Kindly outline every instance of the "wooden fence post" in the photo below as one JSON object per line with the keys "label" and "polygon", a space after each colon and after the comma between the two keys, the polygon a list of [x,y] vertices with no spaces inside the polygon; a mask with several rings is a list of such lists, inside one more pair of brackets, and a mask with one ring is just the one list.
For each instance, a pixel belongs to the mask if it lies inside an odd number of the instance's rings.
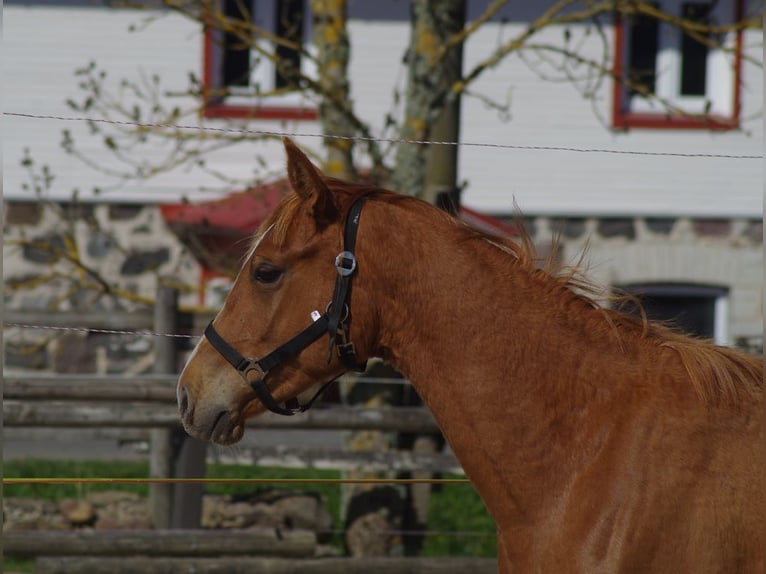
{"label": "wooden fence post", "polygon": [[[205,477],[206,443],[190,437],[181,429],[152,429],[151,435],[150,477],[155,478],[168,478],[175,477],[192,478]],[[151,484],[150,489],[150,499],[152,522],[155,528],[200,528],[203,486],[199,484]],[[161,284],[157,292],[154,316],[154,328],[157,333],[175,333],[178,323],[178,290]],[[155,343],[155,354],[154,373],[159,374],[175,374],[178,368],[177,340],[172,337],[157,336]]]}
{"label": "wooden fence post", "polygon": [[[173,467],[172,431],[168,429],[151,429],[150,434],[151,445],[150,462],[150,478],[171,478]],[[178,291],[160,284],[157,291],[154,312],[154,332],[159,333],[173,333],[175,329]],[[149,500],[153,528],[170,528],[173,489],[171,484],[149,484]],[[154,345],[155,351],[155,358],[153,372],[157,374],[166,374],[176,372],[176,349],[174,337],[156,336]]]}
{"label": "wooden fence post", "polygon": [[[201,527],[202,509],[202,501],[204,488],[203,484],[189,484],[174,484],[172,505],[171,528],[194,529]],[[175,461],[174,476],[186,478],[203,478],[206,473],[206,461],[207,445],[204,441],[188,436],[181,428],[173,431],[176,435],[176,444],[177,448]]]}

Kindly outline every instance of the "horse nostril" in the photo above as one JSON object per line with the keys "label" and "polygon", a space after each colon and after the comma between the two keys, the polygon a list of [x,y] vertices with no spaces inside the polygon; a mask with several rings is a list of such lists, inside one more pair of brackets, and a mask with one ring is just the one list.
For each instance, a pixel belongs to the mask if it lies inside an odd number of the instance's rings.
{"label": "horse nostril", "polygon": [[188,393],[185,387],[179,385],[177,393],[177,399],[181,416],[183,417],[186,413],[188,409],[189,404],[189,400]]}

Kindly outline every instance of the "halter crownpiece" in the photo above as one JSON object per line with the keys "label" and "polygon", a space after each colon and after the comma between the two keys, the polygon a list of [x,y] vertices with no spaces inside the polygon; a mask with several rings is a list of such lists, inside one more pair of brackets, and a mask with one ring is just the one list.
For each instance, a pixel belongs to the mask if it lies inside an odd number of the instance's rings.
{"label": "halter crownpiece", "polygon": [[350,281],[357,268],[357,262],[354,252],[361,211],[365,199],[362,195],[352,205],[345,222],[343,251],[334,259],[337,274],[332,298],[324,314],[315,311],[311,312],[312,324],[267,355],[261,358],[247,358],[243,356],[220,336],[211,323],[205,328],[204,335],[210,343],[253,389],[260,401],[272,412],[287,416],[307,411],[332,381],[325,383],[307,404],[301,405],[295,397],[286,401],[284,408],[277,403],[265,381],[268,373],[286,360],[298,354],[326,333],[329,337],[328,364],[332,359],[332,350],[334,345],[342,362],[351,370],[364,371],[367,362],[359,362],[356,356],[355,346],[348,338],[348,323],[350,316]]}

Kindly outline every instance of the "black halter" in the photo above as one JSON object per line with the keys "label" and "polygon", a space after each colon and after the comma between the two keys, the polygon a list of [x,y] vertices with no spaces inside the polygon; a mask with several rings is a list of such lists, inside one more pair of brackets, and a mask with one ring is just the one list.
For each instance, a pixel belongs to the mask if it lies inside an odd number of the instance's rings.
{"label": "black halter", "polygon": [[283,415],[292,415],[307,411],[332,381],[324,384],[307,404],[301,405],[295,397],[285,402],[285,407],[281,407],[273,397],[265,381],[269,372],[286,360],[296,355],[326,333],[329,333],[328,364],[332,358],[333,344],[337,347],[340,359],[350,370],[365,371],[366,362],[361,363],[357,360],[354,344],[348,340],[350,280],[357,268],[357,263],[354,253],[356,238],[364,196],[354,202],[347,216],[344,233],[344,249],[335,259],[335,266],[337,273],[332,299],[323,315],[313,316],[314,322],[302,331],[270,353],[261,358],[245,358],[222,338],[214,328],[212,320],[205,330],[204,335],[210,343],[237,371],[252,388],[261,402],[272,412]]}

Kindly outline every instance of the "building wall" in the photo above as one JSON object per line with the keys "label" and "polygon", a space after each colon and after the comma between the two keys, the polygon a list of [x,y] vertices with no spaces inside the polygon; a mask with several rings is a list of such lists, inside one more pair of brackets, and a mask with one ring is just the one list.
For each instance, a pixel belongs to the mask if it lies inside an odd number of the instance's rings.
{"label": "building wall", "polygon": [[[548,146],[623,151],[761,156],[762,148],[763,71],[758,65],[744,63],[742,87],[742,129],[731,131],[634,129],[616,132],[607,125],[612,103],[611,82],[584,78],[581,70],[572,70],[577,82],[545,81],[545,77],[561,75],[532,52],[513,56],[483,75],[471,91],[484,98],[466,96],[463,101],[461,140],[486,146],[461,146],[459,178],[466,183],[464,201],[472,208],[494,214],[511,214],[515,201],[526,214],[553,216],[642,216],[757,217],[762,213],[762,163],[757,159],[692,158],[516,149],[489,146]],[[201,74],[202,34],[194,24],[175,14],[109,8],[8,6],[5,10],[6,111],[73,116],[65,101],[78,95],[76,70],[94,61],[108,72],[106,85],[115,96],[121,92],[119,81],[124,77],[140,82],[155,75],[160,79],[160,101],[186,109],[195,105],[191,98],[180,96],[188,86],[188,73]],[[214,193],[232,190],[209,174],[212,170],[242,182],[271,177],[283,170],[283,154],[278,140],[251,141],[206,155],[206,170],[194,165],[165,174],[132,181],[110,179],[63,152],[61,130],[68,129],[98,167],[121,169],[99,137],[90,137],[85,123],[6,116],[4,145],[5,195],[16,199],[30,195],[21,188],[30,177],[20,166],[25,147],[38,162],[48,164],[55,178],[47,195],[66,200],[76,188],[81,199],[89,197],[95,185],[103,190],[97,200],[151,202],[210,198]],[[352,49],[350,72],[355,109],[377,135],[394,136],[383,129],[387,113],[401,114],[401,106],[391,102],[395,86],[402,90],[406,77],[402,58],[410,36],[407,21],[360,19],[349,21]],[[506,24],[489,24],[467,42],[464,67],[469,70],[498,46],[524,29],[523,21],[513,20]],[[582,55],[597,57],[603,49],[612,52],[613,32],[608,24],[605,28],[606,46],[579,26],[570,26],[571,44],[580,46]],[[317,122],[260,121],[247,123],[249,129],[318,135]],[[245,125],[237,121],[201,120],[193,113],[178,119],[184,125],[239,129]],[[137,153],[146,160],[165,156],[172,149],[172,140],[139,146]],[[746,55],[761,61],[762,30],[745,33]],[[565,30],[559,27],[542,30],[536,42],[560,44]],[[321,154],[319,137],[296,137],[299,143]],[[483,98],[510,105],[507,115],[487,106]],[[160,15],[153,24],[141,25],[147,18]],[[128,109],[132,100],[122,90]],[[591,100],[580,94],[590,88]]]}

